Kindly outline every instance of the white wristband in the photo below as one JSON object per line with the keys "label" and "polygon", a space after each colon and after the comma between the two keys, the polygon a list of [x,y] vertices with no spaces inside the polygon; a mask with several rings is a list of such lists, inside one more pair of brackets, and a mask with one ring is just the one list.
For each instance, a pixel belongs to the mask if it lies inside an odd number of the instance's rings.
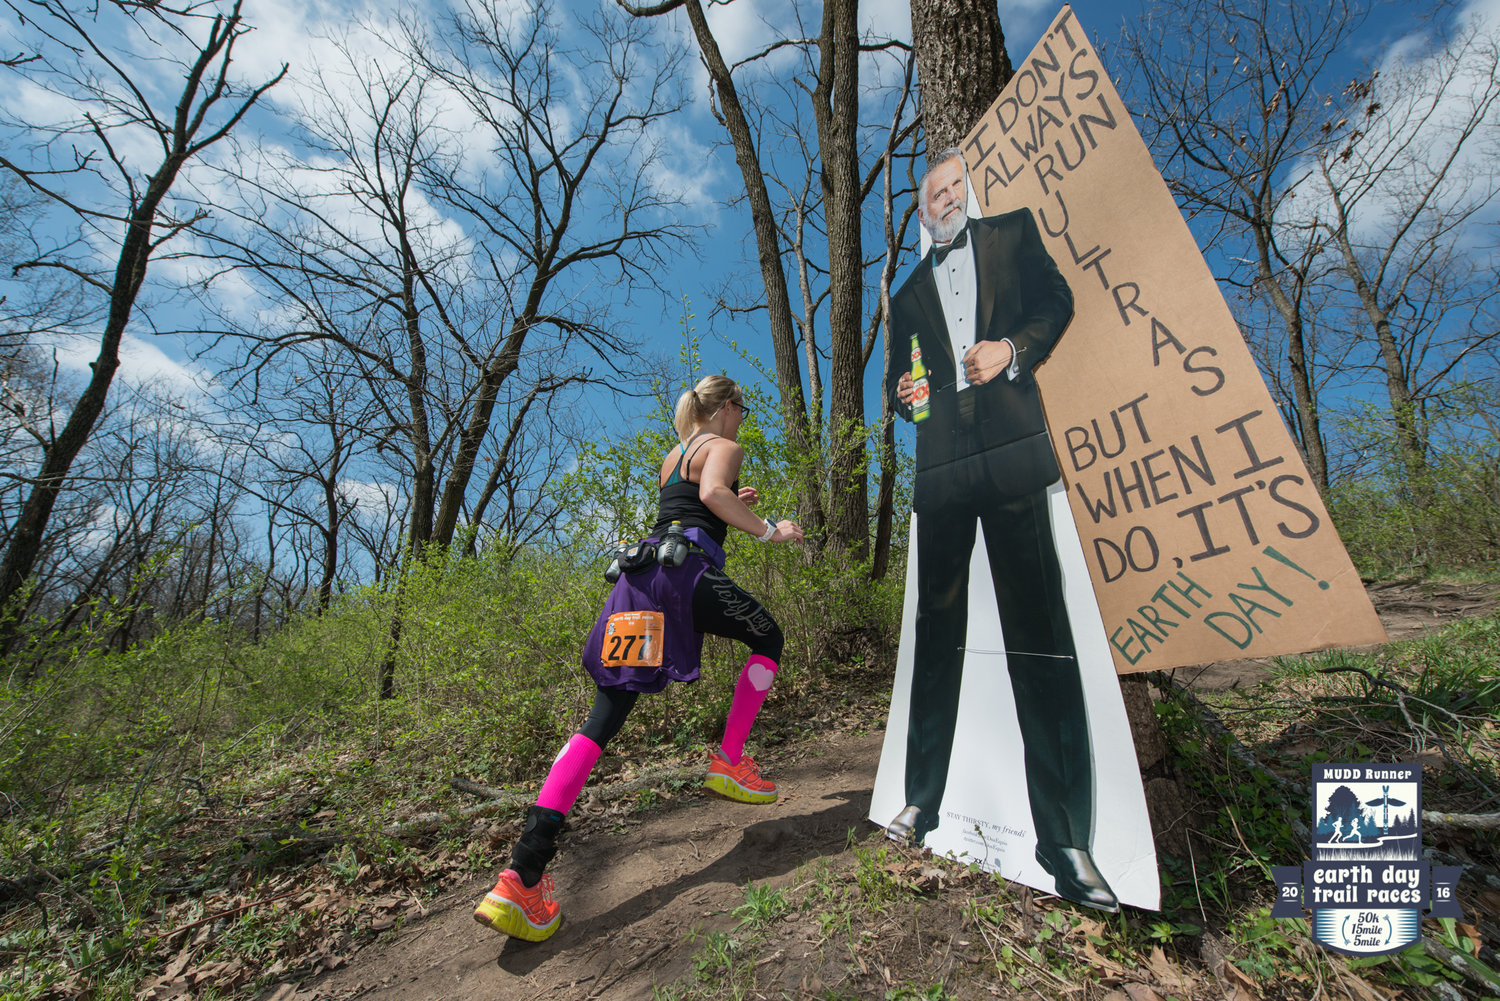
{"label": "white wristband", "polygon": [[775,534],[777,527],[775,523],[768,520],[766,522],[766,529],[764,533],[757,537],[759,542],[769,542]]}

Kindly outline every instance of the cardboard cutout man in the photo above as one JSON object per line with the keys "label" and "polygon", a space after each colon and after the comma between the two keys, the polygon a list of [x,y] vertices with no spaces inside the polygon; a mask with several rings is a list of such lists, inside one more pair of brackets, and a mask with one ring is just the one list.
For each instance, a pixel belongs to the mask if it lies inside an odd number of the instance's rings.
{"label": "cardboard cutout man", "polygon": [[944,151],[923,177],[918,211],[934,245],[890,303],[892,337],[912,344],[913,369],[893,370],[887,388],[900,415],[916,422],[917,610],[905,771],[906,806],[887,828],[890,837],[920,843],[939,823],[954,741],[967,640],[969,568],[976,530],[982,525],[1024,752],[1027,789],[1036,835],[1035,859],[1055,880],[1060,896],[1114,911],[1119,901],[1092,859],[1093,761],[1083,689],[1051,526],[1047,489],[1060,478],[1033,371],[1049,354],[1073,316],[1073,294],[1043,244],[1029,208],[980,219],[967,216],[967,170],[959,149]]}

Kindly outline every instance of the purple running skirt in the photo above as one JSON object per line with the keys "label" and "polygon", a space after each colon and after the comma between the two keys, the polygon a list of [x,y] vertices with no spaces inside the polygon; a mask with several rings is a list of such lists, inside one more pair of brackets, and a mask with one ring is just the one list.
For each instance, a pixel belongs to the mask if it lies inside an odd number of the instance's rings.
{"label": "purple running skirt", "polygon": [[[693,629],[692,594],[704,570],[723,565],[723,552],[712,540],[691,527],[687,535],[696,544],[680,567],[654,565],[641,573],[620,575],[590,633],[582,657],[582,665],[598,686],[647,693],[661,692],[671,681],[692,682],[699,679],[703,634]],[[659,665],[641,664],[628,658],[606,657],[606,648],[617,656],[621,649],[615,636],[608,634],[611,616],[635,612],[660,613],[659,632],[651,640],[658,643]]]}

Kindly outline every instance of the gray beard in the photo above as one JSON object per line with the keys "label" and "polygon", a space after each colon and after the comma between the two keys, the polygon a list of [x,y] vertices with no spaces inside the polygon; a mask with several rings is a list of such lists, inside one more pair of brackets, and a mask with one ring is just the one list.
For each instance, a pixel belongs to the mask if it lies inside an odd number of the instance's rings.
{"label": "gray beard", "polygon": [[931,222],[928,226],[929,232],[935,242],[941,244],[949,243],[956,237],[966,224],[968,220],[967,213],[961,209],[941,219]]}

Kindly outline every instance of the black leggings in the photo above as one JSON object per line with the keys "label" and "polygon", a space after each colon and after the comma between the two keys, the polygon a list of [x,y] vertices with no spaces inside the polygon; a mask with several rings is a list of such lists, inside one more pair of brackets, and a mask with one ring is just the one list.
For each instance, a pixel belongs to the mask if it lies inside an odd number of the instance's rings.
{"label": "black leggings", "polygon": [[[783,634],[771,615],[758,600],[736,584],[721,570],[710,568],[701,575],[692,594],[693,625],[696,631],[722,636],[745,643],[750,649],[751,655],[759,655],[779,663],[784,645]],[[620,688],[599,687],[589,715],[580,732],[601,748],[619,732],[641,693]]]}
{"label": "black leggings", "polygon": [[759,601],[734,582],[721,570],[710,568],[701,575],[692,594],[693,625],[696,631],[725,637],[745,643],[753,655],[761,655],[779,664],[785,638],[775,620]]}

